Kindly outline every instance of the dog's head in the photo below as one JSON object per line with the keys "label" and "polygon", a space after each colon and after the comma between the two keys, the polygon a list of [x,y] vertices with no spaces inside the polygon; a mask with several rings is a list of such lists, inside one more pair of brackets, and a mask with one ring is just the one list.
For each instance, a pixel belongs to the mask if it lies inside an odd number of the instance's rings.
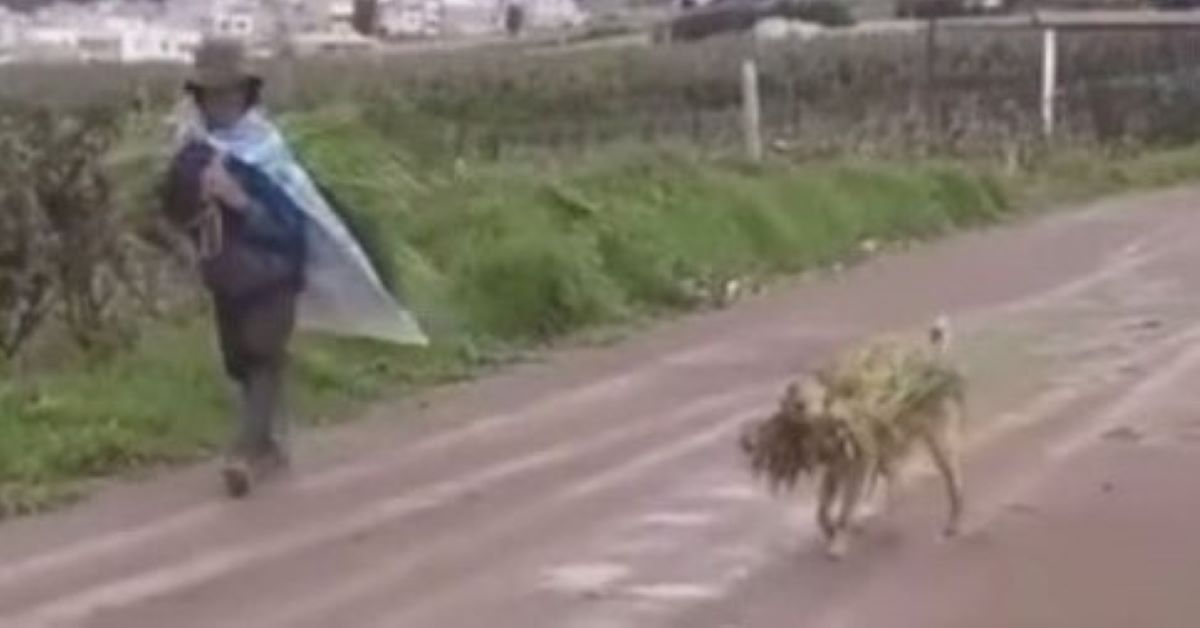
{"label": "dog's head", "polygon": [[795,418],[807,417],[812,418],[824,415],[829,409],[831,398],[830,388],[821,373],[804,375],[797,383],[791,384],[785,394],[785,401],[789,406]]}

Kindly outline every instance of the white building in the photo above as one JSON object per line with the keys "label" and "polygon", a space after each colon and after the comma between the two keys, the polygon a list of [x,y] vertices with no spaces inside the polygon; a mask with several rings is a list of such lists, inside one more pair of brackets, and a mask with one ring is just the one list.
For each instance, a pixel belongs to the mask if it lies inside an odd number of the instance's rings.
{"label": "white building", "polygon": [[161,6],[162,10],[159,20],[162,24],[179,28],[203,31],[206,24],[211,20],[216,8],[217,0],[164,0]]}
{"label": "white building", "polygon": [[95,18],[88,26],[50,26],[39,24],[25,29],[19,36],[17,47],[21,57],[33,60],[47,60],[119,63],[189,63],[202,35],[198,30],[180,28],[136,18],[112,16]]}
{"label": "white building", "polygon": [[174,28],[151,23],[142,23],[131,28],[123,29],[118,32],[121,44],[120,61],[126,63],[189,63],[202,38],[200,31]]}
{"label": "white building", "polygon": [[585,21],[586,15],[574,0],[445,0],[442,33],[466,35],[477,34],[492,34],[504,31],[504,18],[507,7],[513,4],[521,6],[525,12],[525,30],[556,30],[579,26]]}
{"label": "white building", "polygon": [[326,0],[327,4],[327,15],[330,22],[330,28],[337,28],[339,25],[352,26],[355,10],[355,4],[354,0]]}
{"label": "white building", "polygon": [[530,17],[532,27],[540,29],[553,29],[574,28],[582,25],[586,20],[586,15],[575,0],[533,0],[533,10]]}
{"label": "white building", "polygon": [[16,57],[39,61],[74,61],[81,58],[79,29],[39,24],[34,24],[26,28],[19,36],[19,42]]}
{"label": "white building", "polygon": [[444,7],[442,0],[394,0],[387,3],[381,3],[380,7],[379,26],[384,36],[394,38],[423,38],[436,37],[442,30]]}
{"label": "white building", "polygon": [[441,24],[441,33],[456,36],[473,36],[494,34],[500,31],[502,23],[498,18],[497,11],[497,3],[493,0],[445,0],[443,4],[443,18]]}
{"label": "white building", "polygon": [[207,15],[203,16],[201,28],[206,35],[234,38],[246,40],[254,39],[258,34],[260,22],[263,18],[261,8],[257,3],[244,0],[214,0],[210,5]]}
{"label": "white building", "polygon": [[0,56],[10,52],[18,45],[21,29],[21,18],[14,12],[10,11],[4,7],[0,7]]}
{"label": "white building", "polygon": [[78,51],[77,55],[79,60],[86,62],[118,63],[122,61],[123,51],[123,39],[120,33],[105,29],[88,30],[79,32],[77,45]]}

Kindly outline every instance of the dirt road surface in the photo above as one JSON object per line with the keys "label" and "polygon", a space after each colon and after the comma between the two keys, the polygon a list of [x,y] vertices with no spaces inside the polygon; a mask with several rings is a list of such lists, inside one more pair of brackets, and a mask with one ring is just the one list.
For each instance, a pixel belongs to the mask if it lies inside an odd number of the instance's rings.
{"label": "dirt road surface", "polygon": [[[0,626],[119,628],[667,628],[1195,627],[1200,617],[1200,389],[1200,188],[1127,198],[880,257],[850,271],[796,282],[724,311],[678,321],[611,347],[567,351],[493,378],[377,409],[370,421],[301,438],[296,473],[241,503],[222,498],[212,465],[109,489],[77,508],[0,527]],[[774,500],[749,479],[735,445],[737,429],[772,406],[785,380],[841,344],[871,332],[921,326],[943,311],[955,322],[954,348],[972,377],[968,529],[959,540],[941,541],[936,534],[945,506],[923,463],[912,466],[899,507],[885,519],[871,519],[842,564],[821,559],[810,518],[809,494]]]}

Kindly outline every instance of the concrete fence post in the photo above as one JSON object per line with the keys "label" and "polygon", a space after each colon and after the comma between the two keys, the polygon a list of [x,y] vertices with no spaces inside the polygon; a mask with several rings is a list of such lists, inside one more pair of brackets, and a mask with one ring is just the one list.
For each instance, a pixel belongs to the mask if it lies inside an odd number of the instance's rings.
{"label": "concrete fence post", "polygon": [[747,155],[751,160],[758,161],[762,159],[763,153],[763,148],[761,132],[761,108],[758,81],[758,71],[756,62],[752,59],[748,59],[743,62],[742,69],[742,84],[743,128]]}
{"label": "concrete fence post", "polygon": [[1057,98],[1058,46],[1057,30],[1051,27],[1043,29],[1043,51],[1041,97],[1041,118],[1043,135],[1047,137],[1052,136],[1055,130]]}

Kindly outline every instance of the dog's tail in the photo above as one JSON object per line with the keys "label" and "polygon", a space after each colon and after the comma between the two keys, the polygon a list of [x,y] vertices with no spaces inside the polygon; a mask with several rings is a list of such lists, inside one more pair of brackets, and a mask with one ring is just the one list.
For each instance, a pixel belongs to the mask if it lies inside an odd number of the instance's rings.
{"label": "dog's tail", "polygon": [[950,346],[950,324],[947,316],[940,314],[929,329],[929,339],[932,346],[940,353],[948,353]]}

